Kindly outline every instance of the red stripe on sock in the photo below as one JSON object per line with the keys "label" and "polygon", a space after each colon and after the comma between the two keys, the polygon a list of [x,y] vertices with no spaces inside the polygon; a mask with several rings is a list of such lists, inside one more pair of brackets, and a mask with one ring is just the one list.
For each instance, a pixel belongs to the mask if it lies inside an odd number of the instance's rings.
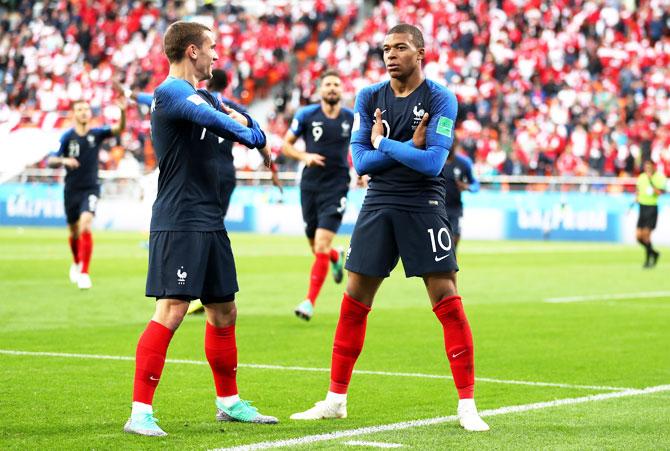
{"label": "red stripe on sock", "polygon": [[332,248],[331,249],[329,254],[330,260],[331,262],[336,263],[339,261],[340,255],[340,254],[336,249]]}
{"label": "red stripe on sock", "polygon": [[472,334],[467,318],[465,314],[460,296],[450,296],[440,301],[434,306],[433,310],[443,327],[445,348],[458,394],[460,399],[473,398],[474,392],[474,352]]}
{"label": "red stripe on sock", "polygon": [[136,351],[136,364],[134,380],[133,401],[151,405],[155,391],[160,379],[164,365],[168,347],[174,332],[156,321],[150,321],[145,330],[139,339]]}
{"label": "red stripe on sock", "polygon": [[217,396],[221,397],[232,396],[238,394],[236,382],[237,358],[237,351],[234,325],[222,328],[218,328],[207,322],[205,336],[205,353],[213,374]]}
{"label": "red stripe on sock", "polygon": [[311,270],[310,281],[308,293],[306,298],[314,305],[328,273],[329,255],[325,253],[317,253]]}
{"label": "red stripe on sock", "polygon": [[363,347],[366,329],[367,317],[371,308],[357,301],[345,293],[342,301],[340,315],[335,335],[332,357],[330,391],[335,393],[346,394],[355,363]]}
{"label": "red stripe on sock", "polygon": [[78,264],[79,262],[78,240],[70,236],[69,239],[69,243],[71,251],[73,256],[73,260],[75,264]]}
{"label": "red stripe on sock", "polygon": [[89,266],[91,258],[93,246],[92,234],[87,231],[80,234],[78,246],[79,248],[79,260],[82,264],[81,273],[89,273]]}

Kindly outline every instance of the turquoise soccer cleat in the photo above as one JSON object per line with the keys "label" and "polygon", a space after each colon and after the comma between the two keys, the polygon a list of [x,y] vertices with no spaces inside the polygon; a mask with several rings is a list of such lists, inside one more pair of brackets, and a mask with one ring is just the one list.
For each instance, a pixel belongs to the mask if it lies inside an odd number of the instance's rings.
{"label": "turquoise soccer cleat", "polygon": [[307,321],[309,321],[313,315],[314,311],[314,307],[309,300],[305,300],[298,305],[295,309],[294,312],[296,316]]}
{"label": "turquoise soccer cleat", "polygon": [[217,421],[254,423],[261,424],[275,424],[279,422],[276,417],[263,415],[259,413],[257,408],[250,406],[251,402],[249,402],[242,400],[239,401],[229,408],[227,408],[217,400],[216,402],[217,410],[216,417]]}
{"label": "turquoise soccer cleat", "polygon": [[343,248],[339,247],[336,249],[339,255],[338,261],[336,262],[331,261],[331,270],[334,280],[336,284],[340,284],[343,280],[344,264],[344,252]]}
{"label": "turquoise soccer cleat", "polygon": [[147,436],[165,436],[168,434],[157,425],[158,420],[150,413],[142,413],[140,414],[132,414],[130,418],[124,426],[124,432]]}

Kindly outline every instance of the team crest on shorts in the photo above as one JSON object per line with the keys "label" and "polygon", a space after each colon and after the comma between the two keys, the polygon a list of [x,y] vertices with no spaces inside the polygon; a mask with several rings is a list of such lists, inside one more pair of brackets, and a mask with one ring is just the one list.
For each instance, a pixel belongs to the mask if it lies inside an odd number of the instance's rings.
{"label": "team crest on shorts", "polygon": [[183,271],[184,267],[182,265],[177,271],[177,281],[178,285],[185,285],[188,274],[186,271]]}

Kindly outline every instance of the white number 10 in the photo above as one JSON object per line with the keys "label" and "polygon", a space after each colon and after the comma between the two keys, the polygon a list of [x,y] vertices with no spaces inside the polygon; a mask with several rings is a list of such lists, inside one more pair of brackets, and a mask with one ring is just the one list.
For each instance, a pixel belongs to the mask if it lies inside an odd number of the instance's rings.
{"label": "white number 10", "polygon": [[[452,247],[452,241],[448,231],[446,228],[440,228],[437,233],[437,241],[435,235],[433,228],[427,229],[427,231],[430,236],[433,253],[437,253],[438,252],[436,244],[436,240],[442,250],[446,251],[450,251]],[[448,241],[448,245],[444,244],[442,236],[443,234],[446,235]]]}

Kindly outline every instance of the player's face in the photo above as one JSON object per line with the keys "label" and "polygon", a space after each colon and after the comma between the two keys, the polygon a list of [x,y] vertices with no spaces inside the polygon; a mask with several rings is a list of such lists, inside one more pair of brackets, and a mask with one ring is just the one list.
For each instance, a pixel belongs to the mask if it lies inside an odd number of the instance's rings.
{"label": "player's face", "polygon": [[335,105],[340,102],[342,91],[341,81],[339,77],[335,76],[326,76],[321,82],[320,89],[320,93],[321,99],[331,105]]}
{"label": "player's face", "polygon": [[92,114],[90,106],[87,102],[77,102],[73,108],[73,113],[75,121],[80,124],[84,125],[88,123],[92,118]]}
{"label": "player's face", "polygon": [[654,164],[648,161],[646,162],[645,162],[643,167],[645,174],[647,174],[649,176],[653,176],[654,172]]}
{"label": "player's face", "polygon": [[394,33],[386,36],[383,43],[383,56],[385,65],[390,76],[400,80],[405,79],[420,67],[421,61],[424,57],[425,50],[422,48],[417,48],[412,39],[411,35],[407,33]]}
{"label": "player's face", "polygon": [[204,31],[205,38],[200,48],[198,48],[196,53],[197,55],[194,64],[199,81],[207,80],[212,78],[212,71],[214,62],[219,59],[215,49],[215,44],[213,34],[208,31]]}

